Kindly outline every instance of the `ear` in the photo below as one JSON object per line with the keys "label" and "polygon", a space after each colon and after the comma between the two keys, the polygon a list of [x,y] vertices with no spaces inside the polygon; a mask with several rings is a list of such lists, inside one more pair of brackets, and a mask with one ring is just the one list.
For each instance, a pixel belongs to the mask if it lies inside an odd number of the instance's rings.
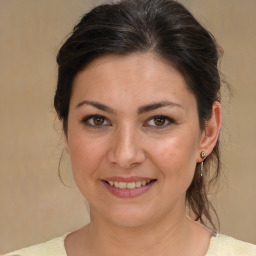
{"label": "ear", "polygon": [[220,102],[215,101],[212,107],[212,117],[205,123],[205,127],[202,133],[202,134],[199,147],[199,151],[197,155],[197,162],[202,162],[202,157],[201,159],[200,154],[203,150],[205,152],[206,156],[210,155],[210,154],[215,146],[219,136],[220,130],[222,123],[222,114]]}

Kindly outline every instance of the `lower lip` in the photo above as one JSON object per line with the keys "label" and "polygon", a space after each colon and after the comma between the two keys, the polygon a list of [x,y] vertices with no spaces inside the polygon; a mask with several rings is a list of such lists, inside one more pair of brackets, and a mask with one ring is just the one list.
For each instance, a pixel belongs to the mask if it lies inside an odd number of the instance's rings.
{"label": "lower lip", "polygon": [[147,192],[152,186],[156,181],[153,181],[147,184],[147,185],[132,189],[123,189],[117,188],[111,185],[104,181],[103,182],[103,183],[109,192],[118,197],[125,198],[136,197],[141,195]]}

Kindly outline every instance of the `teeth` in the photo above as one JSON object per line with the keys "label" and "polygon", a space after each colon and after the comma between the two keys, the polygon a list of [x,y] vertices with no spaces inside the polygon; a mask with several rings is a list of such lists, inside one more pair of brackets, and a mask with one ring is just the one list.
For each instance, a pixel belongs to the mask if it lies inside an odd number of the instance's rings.
{"label": "teeth", "polygon": [[123,182],[113,181],[115,182],[111,181],[106,181],[112,186],[113,186],[117,188],[126,189],[126,188],[129,189],[140,188],[138,187],[144,186],[150,183],[150,181],[144,181],[128,182]]}
{"label": "teeth", "polygon": [[[119,188],[124,189],[128,186],[127,185],[125,182],[119,182]],[[115,185],[116,187],[116,184]]]}
{"label": "teeth", "polygon": [[136,186],[135,182],[131,182],[126,184],[128,185],[126,187],[129,189],[134,189]]}
{"label": "teeth", "polygon": [[137,187],[141,187],[142,186],[142,182],[140,181],[136,181],[135,187],[136,186]]}

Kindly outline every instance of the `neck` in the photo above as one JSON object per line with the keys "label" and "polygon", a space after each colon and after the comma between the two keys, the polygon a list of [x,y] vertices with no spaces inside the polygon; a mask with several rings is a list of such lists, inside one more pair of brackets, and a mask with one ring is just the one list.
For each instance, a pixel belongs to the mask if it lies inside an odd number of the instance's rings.
{"label": "neck", "polygon": [[172,215],[171,213],[156,221],[151,221],[139,226],[123,226],[112,223],[100,218],[94,212],[91,217],[91,222],[85,229],[86,238],[93,254],[94,255],[151,255],[165,255],[165,250],[170,255],[182,255],[182,251],[184,248],[184,244],[189,244],[189,239],[191,234],[190,229],[190,223],[185,214],[185,209]]}

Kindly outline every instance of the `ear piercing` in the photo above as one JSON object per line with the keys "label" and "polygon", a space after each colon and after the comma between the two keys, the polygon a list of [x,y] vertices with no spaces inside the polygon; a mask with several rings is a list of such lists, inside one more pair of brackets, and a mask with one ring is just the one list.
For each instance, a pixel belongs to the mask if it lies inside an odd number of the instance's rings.
{"label": "ear piercing", "polygon": [[200,154],[200,156],[203,160],[201,163],[201,169],[200,167],[201,171],[201,178],[203,176],[204,166],[204,161],[206,157],[206,155],[204,151],[203,150]]}
{"label": "ear piercing", "polygon": [[203,150],[200,154],[201,158],[205,159],[206,157],[206,155],[204,151]]}

